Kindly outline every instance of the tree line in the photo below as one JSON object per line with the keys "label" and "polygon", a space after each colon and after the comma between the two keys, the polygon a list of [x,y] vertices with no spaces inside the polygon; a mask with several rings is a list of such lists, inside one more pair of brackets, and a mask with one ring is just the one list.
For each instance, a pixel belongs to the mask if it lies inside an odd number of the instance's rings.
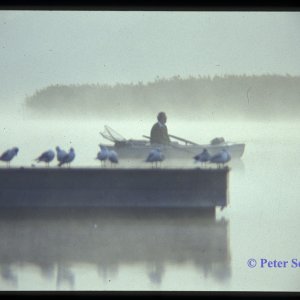
{"label": "tree line", "polygon": [[104,84],[52,85],[36,91],[33,95],[26,97],[25,102],[26,111],[32,116],[55,117],[93,117],[102,118],[106,117],[117,118],[129,118],[142,116],[151,117],[159,111],[163,110],[174,117],[198,119],[234,118],[261,119],[286,119],[299,117],[300,76],[280,75],[268,75],[243,75],[203,76],[184,78],[177,76],[166,79],[157,77],[154,81],[146,83],[140,82],[136,83],[108,85]]}

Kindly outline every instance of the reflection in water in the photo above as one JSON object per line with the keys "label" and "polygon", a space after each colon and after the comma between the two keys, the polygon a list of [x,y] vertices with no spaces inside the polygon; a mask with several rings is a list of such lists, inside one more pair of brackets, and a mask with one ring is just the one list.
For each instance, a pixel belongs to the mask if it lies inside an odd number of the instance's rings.
{"label": "reflection in water", "polygon": [[57,287],[55,288],[59,290],[65,283],[70,289],[74,289],[75,280],[75,276],[70,268],[71,267],[68,267],[62,263],[63,264],[58,264],[57,269],[56,286]]}
{"label": "reflection in water", "polygon": [[104,261],[99,265],[97,267],[98,275],[103,278],[103,282],[109,282],[112,278],[116,278],[118,273],[118,266],[116,265],[109,265]]}
{"label": "reflection in water", "polygon": [[[228,222],[223,219],[218,221],[213,218],[205,216],[198,210],[165,209],[161,210],[147,209],[122,210],[118,209],[95,210],[63,209],[55,210],[35,209],[31,211],[22,209],[15,211],[2,211],[0,223],[0,234],[1,244],[0,253],[1,281],[10,281],[13,288],[18,288],[18,271],[22,265],[27,264],[35,266],[43,278],[49,281],[56,280],[55,289],[75,289],[80,285],[79,278],[81,274],[76,266],[85,264],[90,267],[81,272],[87,272],[94,268],[99,277],[105,282],[117,277],[120,270],[125,266],[142,265],[149,282],[158,287],[162,284],[170,266],[178,267],[190,264],[207,277],[213,277],[215,281],[224,281],[231,277],[230,254],[228,240]],[[11,266],[17,266],[13,271]],[[35,289],[34,284],[30,289]]]}
{"label": "reflection in water", "polygon": [[18,283],[18,279],[16,274],[13,272],[12,267],[11,265],[7,264],[5,262],[1,264],[1,278],[6,281],[11,285],[14,287],[17,287]]}
{"label": "reflection in water", "polygon": [[150,271],[148,272],[148,276],[150,280],[153,284],[160,284],[162,281],[162,277],[165,271],[165,269],[163,265],[161,264],[154,264],[154,265],[149,267]]}
{"label": "reflection in water", "polygon": [[55,269],[55,265],[50,263],[51,262],[41,262],[39,266],[42,277],[46,279],[50,279],[54,277]]}

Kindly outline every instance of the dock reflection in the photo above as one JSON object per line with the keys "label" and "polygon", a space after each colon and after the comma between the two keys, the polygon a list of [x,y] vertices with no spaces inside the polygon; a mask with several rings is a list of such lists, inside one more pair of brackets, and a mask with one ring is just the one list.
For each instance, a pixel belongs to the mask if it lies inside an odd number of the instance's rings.
{"label": "dock reflection", "polygon": [[7,209],[0,212],[0,237],[1,241],[0,256],[0,281],[10,282],[11,287],[18,289],[19,278],[17,265],[29,264],[36,267],[40,276],[47,280],[56,280],[56,289],[76,289],[76,264],[87,264],[95,268],[98,275],[105,281],[112,277],[117,277],[120,269],[124,266],[143,265],[149,282],[158,286],[162,283],[169,266],[179,267],[187,264],[191,264],[206,277],[212,277],[218,281],[227,280],[231,275],[228,221],[224,219],[217,220],[213,217],[203,214],[200,210],[164,209],[64,209],[23,209],[15,210]]}

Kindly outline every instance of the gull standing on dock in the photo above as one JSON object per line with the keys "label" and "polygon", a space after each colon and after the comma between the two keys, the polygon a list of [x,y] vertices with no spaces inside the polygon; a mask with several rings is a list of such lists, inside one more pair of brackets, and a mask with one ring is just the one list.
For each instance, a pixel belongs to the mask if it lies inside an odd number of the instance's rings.
{"label": "gull standing on dock", "polygon": [[119,160],[118,159],[118,154],[115,152],[117,151],[111,150],[109,151],[108,152],[108,158],[111,163],[111,167],[113,164],[117,164]]}
{"label": "gull standing on dock", "polygon": [[158,162],[162,162],[164,159],[165,158],[163,153],[162,153],[160,148],[156,148],[156,149],[151,150],[146,160],[144,161],[148,162],[152,162],[151,163],[153,169],[153,163],[155,163],[157,169],[157,164]]}
{"label": "gull standing on dock", "polygon": [[211,158],[209,153],[207,149],[205,148],[204,147],[203,151],[195,156],[194,157],[195,162],[199,162],[204,164],[204,165],[211,160],[209,159]]}
{"label": "gull standing on dock", "polygon": [[10,149],[5,151],[0,157],[0,160],[6,162],[7,164],[8,169],[10,166],[10,162],[18,153],[19,149],[16,147],[14,147]]}
{"label": "gull standing on dock", "polygon": [[57,165],[60,167],[64,164],[66,163],[70,168],[70,163],[74,160],[75,156],[75,152],[73,148],[71,147],[69,151],[69,153],[68,153],[63,157],[62,158],[59,164]]}
{"label": "gull standing on dock", "polygon": [[101,162],[101,166],[105,165],[105,163],[109,156],[109,151],[106,146],[104,146],[100,144],[99,143],[100,149],[100,151],[98,153],[96,158],[95,159],[100,161]]}
{"label": "gull standing on dock", "polygon": [[54,151],[53,150],[49,150],[44,152],[43,152],[39,157],[35,159],[35,161],[40,162],[45,162],[47,166],[48,167],[49,167],[49,163],[54,159],[55,155]]}
{"label": "gull standing on dock", "polygon": [[212,163],[216,163],[219,168],[221,164],[224,166],[224,164],[230,161],[231,157],[231,156],[227,150],[226,149],[222,149],[221,152],[218,153],[211,157],[210,162]]}
{"label": "gull standing on dock", "polygon": [[64,150],[62,150],[58,145],[56,148],[57,155],[57,159],[59,163],[62,162],[64,158],[67,154],[68,153]]}

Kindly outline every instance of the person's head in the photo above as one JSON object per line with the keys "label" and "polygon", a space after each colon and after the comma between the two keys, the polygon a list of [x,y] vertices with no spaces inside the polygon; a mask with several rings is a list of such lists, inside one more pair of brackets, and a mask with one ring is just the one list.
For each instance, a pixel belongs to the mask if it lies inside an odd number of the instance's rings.
{"label": "person's head", "polygon": [[166,116],[165,112],[161,112],[157,115],[157,119],[160,123],[165,124],[167,120],[167,116]]}

